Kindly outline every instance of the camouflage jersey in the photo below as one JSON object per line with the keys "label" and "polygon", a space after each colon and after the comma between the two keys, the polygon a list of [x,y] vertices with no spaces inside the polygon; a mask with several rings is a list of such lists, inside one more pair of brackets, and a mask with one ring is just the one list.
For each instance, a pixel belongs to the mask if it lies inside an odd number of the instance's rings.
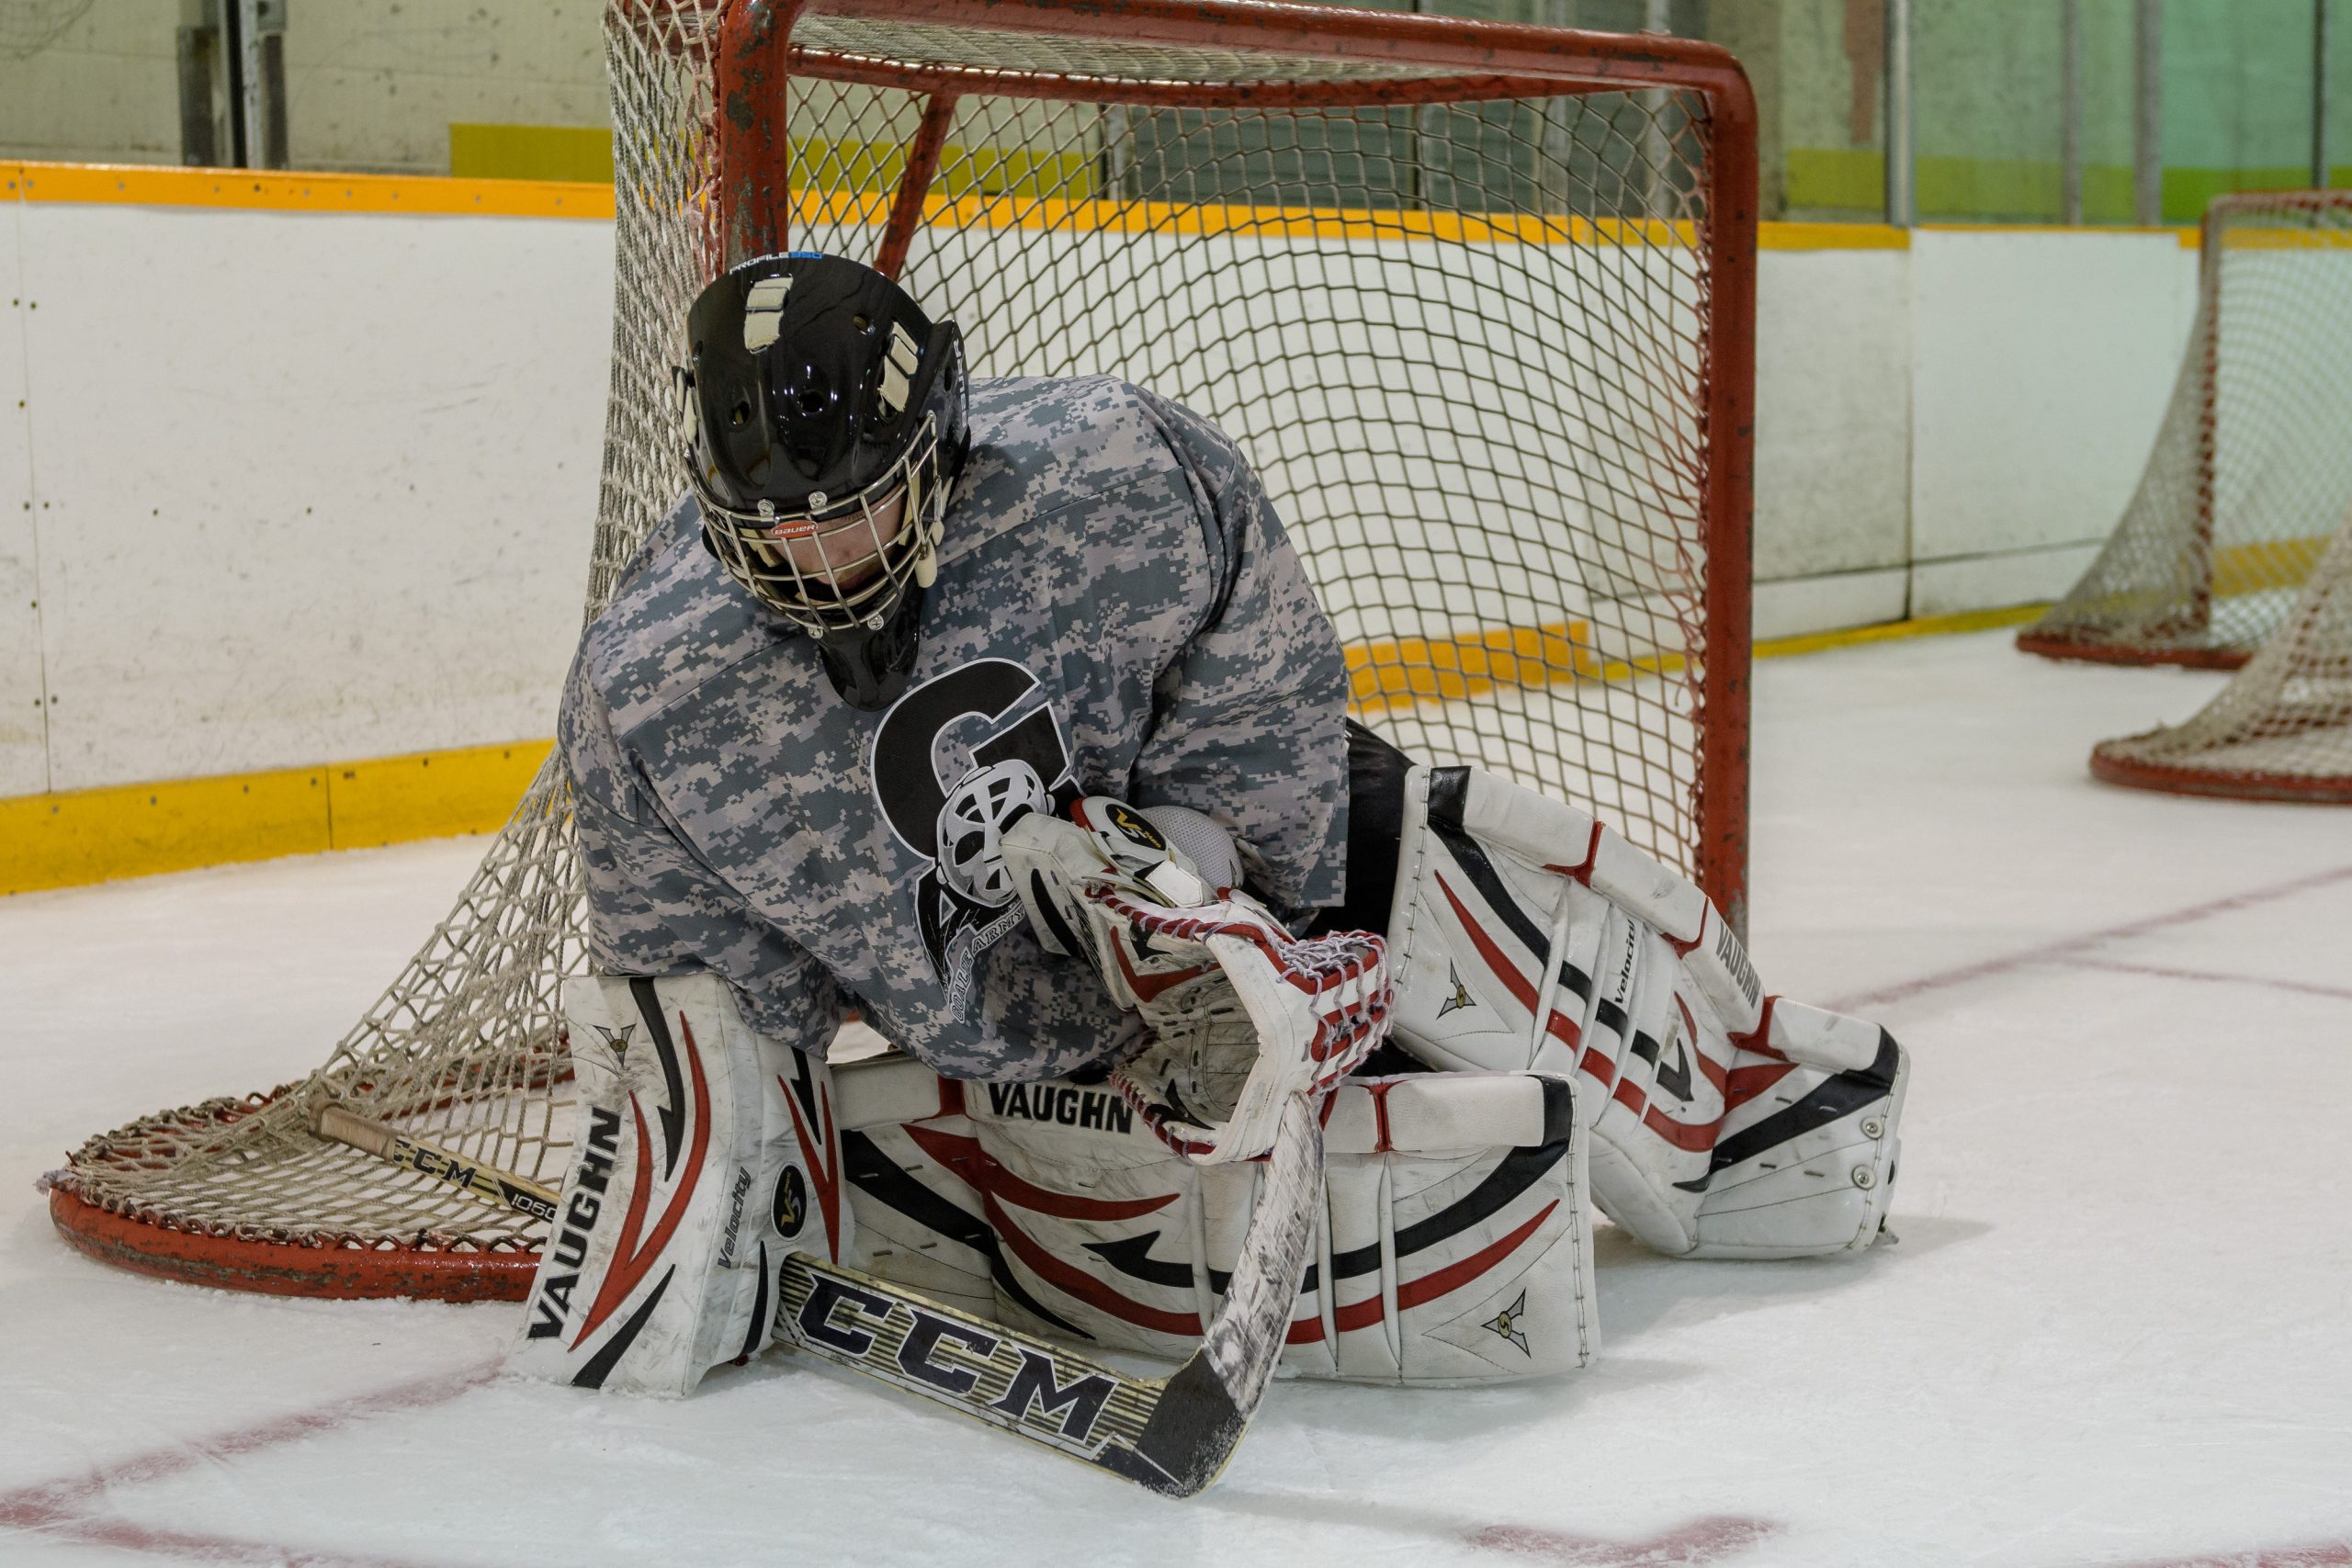
{"label": "camouflage jersey", "polygon": [[755,1026],[802,1049],[822,1049],[853,997],[881,1032],[945,1075],[991,1079],[1055,1077],[1125,1048],[1140,1025],[1120,1013],[1086,963],[1049,956],[1035,943],[996,849],[993,827],[1014,806],[1088,793],[1199,808],[1237,835],[1253,885],[1289,914],[1339,901],[1346,838],[1345,671],[1334,635],[1255,475],[1228,439],[1201,418],[1131,385],[1094,379],[975,381],[970,389],[973,446],[948,517],[937,579],[922,606],[920,652],[906,694],[882,712],[856,711],[833,692],[810,639],[734,584],[705,547],[691,500],[656,528],[629,564],[615,600],[582,636],[560,719],[588,891],[590,954],[607,973],[646,975],[707,968],[730,980]]}

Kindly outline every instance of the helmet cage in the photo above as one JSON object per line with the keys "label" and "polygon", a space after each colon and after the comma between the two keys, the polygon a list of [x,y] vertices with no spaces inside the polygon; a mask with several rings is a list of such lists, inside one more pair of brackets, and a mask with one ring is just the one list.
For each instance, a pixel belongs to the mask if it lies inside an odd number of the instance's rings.
{"label": "helmet cage", "polygon": [[[934,579],[948,496],[939,417],[927,412],[914,439],[884,473],[847,498],[812,491],[805,507],[788,511],[763,498],[748,508],[725,498],[704,446],[688,436],[688,470],[712,549],[729,576],[771,609],[815,636],[881,627],[910,587],[928,588]],[[866,548],[842,554],[840,545],[861,537]],[[899,502],[896,524],[886,525],[882,515]],[[792,545],[805,545],[797,559]]]}

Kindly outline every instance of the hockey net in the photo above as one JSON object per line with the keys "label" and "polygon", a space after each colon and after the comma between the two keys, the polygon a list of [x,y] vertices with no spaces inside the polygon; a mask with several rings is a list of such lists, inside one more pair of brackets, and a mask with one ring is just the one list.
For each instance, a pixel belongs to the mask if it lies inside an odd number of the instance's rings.
{"label": "hockey net", "polygon": [[[586,612],[604,605],[633,548],[685,491],[671,375],[687,303],[718,266],[773,248],[824,249],[875,261],[964,330],[975,376],[1117,374],[1193,407],[1235,436],[1258,469],[1347,646],[1356,713],[1423,761],[1472,761],[1586,805],[1701,883],[1736,919],[1745,901],[1748,520],[1755,164],[1752,105],[1736,64],[1710,46],[1388,14],[1165,0],[831,0],[804,13],[729,0],[615,0],[606,18],[616,164],[616,300],[602,488]],[[484,1164],[553,1184],[566,1166],[571,1103],[557,999],[560,977],[583,968],[581,893],[560,765],[551,758],[445,923],[316,1074],[276,1091],[166,1111],[90,1141],[51,1181],[52,1216],[77,1247],[130,1268],[238,1288],[349,1295],[519,1296],[536,1261],[538,1228],[305,1132],[303,1108],[320,1094]]]}
{"label": "hockey net", "polygon": [[2110,782],[2160,791],[2249,798],[2352,804],[2352,521],[2348,521],[2322,557],[2283,625],[2208,705],[2183,724],[2100,744],[2092,750],[2093,774]]}
{"label": "hockey net", "polygon": [[2226,195],[2211,205],[2202,228],[2198,310],[2172,398],[2135,493],[2106,547],[2070,592],[2018,638],[2021,649],[2049,657],[2230,668],[2241,665],[2279,628],[2352,496],[2352,190]]}

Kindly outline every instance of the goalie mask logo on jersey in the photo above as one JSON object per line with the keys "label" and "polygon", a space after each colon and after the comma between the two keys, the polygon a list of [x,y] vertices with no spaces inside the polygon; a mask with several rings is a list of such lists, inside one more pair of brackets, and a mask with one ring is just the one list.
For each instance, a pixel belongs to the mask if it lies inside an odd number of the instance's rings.
{"label": "goalie mask logo on jersey", "polygon": [[899,841],[928,863],[915,885],[915,912],[922,942],[952,1010],[961,1010],[978,954],[1016,927],[1023,918],[1001,852],[1001,832],[1019,816],[1076,796],[1068,750],[1057,718],[1035,675],[1015,661],[990,658],[964,665],[907,692],[880,720],[871,749],[870,770],[875,796]]}

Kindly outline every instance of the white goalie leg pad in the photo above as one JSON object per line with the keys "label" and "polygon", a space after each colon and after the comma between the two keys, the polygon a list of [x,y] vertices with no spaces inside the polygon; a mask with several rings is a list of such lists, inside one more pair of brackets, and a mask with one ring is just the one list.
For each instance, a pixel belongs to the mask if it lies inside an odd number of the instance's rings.
{"label": "white goalie leg pad", "polygon": [[1780,998],[1769,998],[1764,1026],[1739,1043],[1732,1077],[1742,1091],[1719,1131],[1696,1221],[1691,1257],[1776,1258],[1868,1248],[1882,1234],[1900,1158],[1899,1125],[1909,1073],[1907,1055],[1882,1027]]}
{"label": "white goalie leg pad", "polygon": [[725,981],[702,974],[658,978],[582,977],[565,982],[563,1000],[582,1110],[576,1149],[508,1371],[577,1386],[673,1396],[690,1393],[711,1366],[755,1354],[769,1343],[780,1268],[792,1250],[840,1261],[853,1223],[842,1199],[842,1154],[830,1074],[824,1063],[758,1035],[744,1021]]}
{"label": "white goalie leg pad", "polygon": [[[1547,959],[1591,956],[1580,972],[1594,975],[1600,942],[1590,924],[1592,904],[1574,897],[1577,886],[1648,927],[1671,946],[1723,1029],[1736,1034],[1754,1030],[1761,1018],[1762,990],[1738,939],[1701,890],[1581,810],[1472,768],[1416,768],[1408,776],[1396,896],[1389,924],[1390,968],[1398,995],[1397,1033],[1434,1065],[1507,1070],[1534,1066],[1548,1040],[1565,1046],[1569,1006],[1555,1020],[1549,1006],[1559,974]],[[1478,1017],[1461,1017],[1476,1004],[1489,1010]]]}
{"label": "white goalie leg pad", "polygon": [[1329,1281],[1324,1325],[1334,1344],[1335,1375],[1342,1380],[1442,1386],[1515,1381],[1586,1366],[1600,1346],[1599,1321],[1593,1295],[1586,1134],[1569,1080],[1549,1074],[1430,1074],[1351,1082],[1338,1099],[1328,1132],[1329,1245],[1318,1279]]}
{"label": "white goalie leg pad", "polygon": [[[1892,1135],[1901,1106],[1902,1053],[1875,1026],[1765,996],[1739,941],[1698,888],[1584,813],[1473,769],[1416,769],[1408,781],[1390,948],[1398,1042],[1434,1066],[1577,1073],[1589,1111],[1591,1186],[1600,1209],[1655,1249],[1677,1256],[1795,1256],[1869,1245],[1883,1216],[1894,1169]],[[1834,1152],[1836,1181],[1818,1162]],[[1862,1143],[1883,1147],[1865,1161]]]}
{"label": "white goalie leg pad", "polygon": [[[990,1316],[1092,1346],[1178,1358],[1191,1351],[1216,1310],[1256,1199],[1259,1168],[1247,1163],[1202,1167],[1169,1153],[1123,1100],[1099,1085],[953,1083],[903,1059],[886,1067],[843,1068],[842,1083],[863,1268]],[[1522,1380],[1585,1364],[1597,1347],[1584,1148],[1569,1083],[1545,1075],[1428,1074],[1341,1084],[1332,1100],[1317,1256],[1295,1309],[1283,1366],[1292,1375],[1391,1383],[1443,1385]]]}

